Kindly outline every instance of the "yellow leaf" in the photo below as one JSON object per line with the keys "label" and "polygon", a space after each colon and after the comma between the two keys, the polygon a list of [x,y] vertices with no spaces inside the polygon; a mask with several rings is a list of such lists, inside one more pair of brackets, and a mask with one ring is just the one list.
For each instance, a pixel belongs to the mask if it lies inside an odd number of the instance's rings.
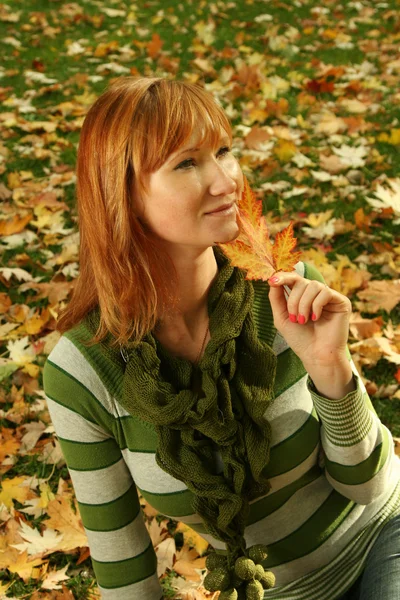
{"label": "yellow leaf", "polygon": [[29,552],[25,551],[20,554],[15,562],[8,564],[7,569],[13,573],[17,573],[26,583],[31,578],[35,579],[39,579],[42,574],[40,567],[48,564],[48,561],[44,562],[39,558],[28,562],[28,553]]}
{"label": "yellow leaf", "polygon": [[389,137],[387,133],[383,132],[384,133],[380,133],[377,137],[377,140],[383,142],[387,142],[389,141]]}
{"label": "yellow leaf", "polygon": [[47,514],[51,517],[46,522],[46,526],[55,530],[63,534],[63,537],[54,550],[66,552],[73,550],[78,547],[88,546],[87,538],[80,516],[78,506],[75,499],[74,504],[76,512],[73,511],[70,501],[63,496],[58,496],[48,503]]}
{"label": "yellow leaf", "polygon": [[117,50],[119,46],[119,45],[118,41],[114,40],[106,43],[104,42],[99,43],[94,53],[95,58],[96,57],[101,58],[112,52]]}
{"label": "yellow leaf", "polygon": [[400,143],[400,130],[399,128],[397,129],[393,129],[391,130],[391,134],[389,140],[388,139],[389,144],[394,145],[399,145]]}
{"label": "yellow leaf", "polygon": [[54,500],[55,496],[47,482],[44,482],[39,485],[40,493],[40,499],[39,506],[42,508],[47,508],[50,501]]}
{"label": "yellow leaf", "polygon": [[297,153],[297,148],[295,144],[291,141],[285,140],[279,140],[276,145],[274,149],[274,153],[278,158],[282,162],[289,162],[293,156]]}
{"label": "yellow leaf", "polygon": [[[12,437],[7,436],[8,440],[3,436],[4,428],[0,435],[0,463],[2,463],[6,456],[11,456],[16,455],[22,443],[16,439]],[[11,430],[6,430],[9,431]]]}
{"label": "yellow leaf", "polygon": [[9,172],[7,176],[7,187],[12,190],[21,186],[21,180],[19,174],[16,172]]}
{"label": "yellow leaf", "polygon": [[198,555],[202,556],[207,549],[209,545],[207,541],[203,538],[195,531],[185,524],[179,521],[176,531],[183,533],[184,543],[191,548],[195,548]]}
{"label": "yellow leaf", "polygon": [[338,31],[330,29],[327,29],[322,32],[322,35],[324,38],[333,40],[337,38],[338,34]]}
{"label": "yellow leaf", "polygon": [[252,124],[256,122],[264,122],[268,117],[269,116],[267,111],[258,107],[251,110],[248,117],[250,124]]}
{"label": "yellow leaf", "polygon": [[39,377],[40,369],[39,365],[32,364],[26,363],[28,364],[25,364],[22,370],[25,373],[36,379]]}
{"label": "yellow leaf", "polygon": [[26,477],[15,477],[12,479],[3,479],[1,483],[2,490],[0,493],[0,506],[3,502],[7,508],[11,508],[13,505],[13,501],[14,499],[23,504],[32,494],[31,490],[26,486],[22,487],[22,484],[26,481]]}

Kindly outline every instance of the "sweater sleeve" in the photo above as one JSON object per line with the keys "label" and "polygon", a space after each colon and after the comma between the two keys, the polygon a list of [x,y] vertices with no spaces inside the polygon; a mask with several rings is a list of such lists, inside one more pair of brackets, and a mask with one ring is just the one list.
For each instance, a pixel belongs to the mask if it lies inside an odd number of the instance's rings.
{"label": "sweater sleeve", "polygon": [[[344,496],[360,504],[367,505],[386,492],[395,484],[397,469],[393,440],[391,433],[380,421],[348,351],[347,352],[356,383],[356,390],[351,392],[341,399],[337,400],[328,399],[319,395],[310,377],[308,377],[307,385],[312,397],[315,409],[321,422],[321,442],[324,453],[324,465],[327,479],[336,490]],[[305,277],[324,281],[322,277],[315,268],[305,265]]]}
{"label": "sweater sleeve", "polygon": [[156,555],[143,519],[136,487],[113,432],[115,418],[82,382],[59,366],[51,361],[49,357],[45,364],[43,374],[44,387],[50,415],[66,461],[75,491],[83,524],[87,535],[93,567],[102,598],[106,600],[160,600],[162,592],[157,575],[157,562]]}
{"label": "sweater sleeve", "polygon": [[395,483],[395,457],[393,440],[390,431],[380,422],[352,360],[351,362],[358,388],[339,400],[326,399],[318,394],[310,378],[308,378],[308,388],[311,394],[317,414],[321,422],[321,442],[325,456],[325,469],[327,478],[333,487],[343,495],[361,504],[368,504],[387,492]]}

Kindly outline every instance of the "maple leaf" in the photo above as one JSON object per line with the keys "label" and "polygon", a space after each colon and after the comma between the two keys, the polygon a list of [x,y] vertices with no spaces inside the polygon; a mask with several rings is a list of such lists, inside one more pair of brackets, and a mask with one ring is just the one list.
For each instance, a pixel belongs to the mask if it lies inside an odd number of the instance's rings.
{"label": "maple leaf", "polygon": [[342,161],[346,165],[355,169],[361,167],[365,166],[365,162],[364,158],[368,155],[368,149],[362,146],[354,147],[345,144],[338,148],[332,147],[333,151]]}
{"label": "maple leaf", "polygon": [[155,548],[169,535],[167,527],[168,521],[166,518],[159,523],[157,519],[153,518],[150,523],[148,522],[145,523],[147,528],[154,548]]}
{"label": "maple leaf", "polygon": [[[395,215],[400,217],[400,178],[393,179],[388,179],[387,183],[388,183],[391,189],[387,189],[380,185],[379,184],[374,192],[378,199],[367,197],[368,203],[375,208],[383,210],[388,208],[392,208]],[[398,225],[400,222],[400,218],[393,222]]]}
{"label": "maple leaf", "polygon": [[51,527],[55,530],[63,534],[63,538],[59,540],[56,550],[67,552],[73,550],[78,547],[88,546],[87,538],[82,523],[76,499],[74,500],[75,512],[73,510],[68,497],[64,496],[57,496],[55,499],[50,501],[47,509],[47,513],[51,518],[45,522],[47,527]]}
{"label": "maple leaf", "polygon": [[69,580],[69,576],[66,573],[70,565],[68,563],[65,567],[59,570],[55,570],[48,573],[47,574],[43,582],[41,588],[48,589],[52,590],[57,589],[61,589],[60,581]]}
{"label": "maple leaf", "polygon": [[44,555],[48,553],[58,546],[62,538],[57,532],[49,528],[45,529],[42,536],[39,531],[28,526],[26,523],[22,522],[19,532],[22,538],[26,540],[26,541],[20,544],[11,544],[12,547],[17,549],[22,552],[26,550],[30,556],[40,555]]}
{"label": "maple leaf", "polygon": [[267,281],[277,270],[292,271],[300,256],[301,252],[293,252],[296,245],[296,240],[293,236],[293,223],[277,234],[273,246],[270,240],[266,220],[262,213],[261,202],[258,202],[250,187],[246,177],[244,177],[244,188],[237,216],[241,233],[235,241],[225,244],[219,244],[231,262],[231,264],[247,271],[246,279],[261,280]]}
{"label": "maple leaf", "polygon": [[15,499],[19,502],[23,503],[29,498],[27,497],[32,497],[32,492],[28,488],[23,486],[23,485],[26,480],[24,477],[16,477],[12,479],[3,479],[1,483],[2,489],[0,493],[0,507],[3,503],[6,507],[11,508],[13,505],[13,499]]}
{"label": "maple leaf", "polygon": [[361,311],[372,313],[382,309],[389,313],[400,301],[400,280],[395,280],[391,281],[385,280],[381,281],[373,280],[368,283],[368,286],[357,294],[360,299],[365,302],[356,302],[355,305]]}
{"label": "maple leaf", "polygon": [[168,569],[172,569],[176,556],[176,547],[174,538],[169,537],[161,542],[156,548],[157,560],[157,571],[158,577],[162,576],[166,571]]}
{"label": "maple leaf", "polygon": [[18,558],[14,562],[10,562],[6,567],[11,573],[16,573],[26,582],[32,578],[37,580],[41,575],[40,567],[47,565],[49,563],[41,561],[41,558],[38,558],[31,561],[28,560],[28,552],[24,551],[23,553],[19,554]]}
{"label": "maple leaf", "polygon": [[27,514],[34,515],[36,519],[36,517],[41,516],[48,506],[49,502],[55,499],[55,496],[52,492],[50,487],[47,482],[42,482],[39,487],[40,487],[40,497],[34,498],[26,501],[24,504],[27,508],[20,509],[20,512]]}
{"label": "maple leaf", "polygon": [[300,252],[293,252],[297,242],[293,234],[293,221],[285,229],[277,233],[272,251],[275,267],[276,265],[276,270],[292,271],[300,256]]}

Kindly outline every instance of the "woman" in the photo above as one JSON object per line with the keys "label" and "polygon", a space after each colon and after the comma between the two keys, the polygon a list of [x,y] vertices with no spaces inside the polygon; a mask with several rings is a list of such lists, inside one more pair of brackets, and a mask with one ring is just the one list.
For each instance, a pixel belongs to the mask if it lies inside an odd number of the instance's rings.
{"label": "woman", "polygon": [[[142,519],[136,488],[158,512],[189,524],[225,556],[221,597],[261,597],[264,586],[264,598],[323,600],[348,599],[385,600],[400,598],[399,568],[400,460],[394,455],[392,436],[379,420],[346,349],[351,304],[347,298],[328,288],[314,268],[300,262],[293,273],[278,273],[268,282],[248,282],[242,270],[232,266],[219,245],[238,238],[237,208],[243,187],[243,174],[231,151],[232,131],[224,111],[201,86],[162,78],[121,78],[95,102],[86,117],[80,139],[77,168],[77,189],[80,235],[80,273],[71,301],[57,323],[62,336],[49,356],[44,369],[44,382],[50,413],[69,468],[89,542],[94,570],[105,600],[159,600],[162,594],[156,573],[156,556]],[[236,564],[260,549],[261,575],[239,576]],[[287,302],[283,285],[292,288]],[[258,545],[267,545],[267,557]]]}

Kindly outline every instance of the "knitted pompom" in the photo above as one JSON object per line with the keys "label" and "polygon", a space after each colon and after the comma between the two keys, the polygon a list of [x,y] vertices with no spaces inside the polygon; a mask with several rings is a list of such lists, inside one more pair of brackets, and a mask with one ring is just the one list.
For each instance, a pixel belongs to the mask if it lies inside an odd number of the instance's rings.
{"label": "knitted pompom", "polygon": [[238,598],[238,593],[236,589],[235,588],[231,588],[225,591],[222,591],[218,597],[218,600],[237,600]]}
{"label": "knitted pompom", "polygon": [[255,573],[254,578],[257,580],[261,580],[264,575],[265,572],[263,566],[260,564],[256,564],[255,569]]}
{"label": "knitted pompom", "polygon": [[254,562],[250,559],[242,556],[237,559],[235,563],[235,572],[238,577],[245,581],[253,579],[255,572],[255,566]]}
{"label": "knitted pompom", "polygon": [[230,583],[230,575],[228,571],[223,569],[217,569],[207,574],[204,580],[203,585],[207,590],[212,592],[217,591],[221,591],[225,590],[229,587]]}
{"label": "knitted pompom", "polygon": [[270,571],[265,571],[262,578],[261,577],[260,581],[264,589],[268,589],[272,587],[274,587],[276,578],[274,574]]}
{"label": "knitted pompom", "polygon": [[224,569],[227,565],[227,557],[223,555],[213,552],[207,556],[205,565],[208,570],[211,571],[220,568]]}
{"label": "knitted pompom", "polygon": [[254,561],[255,564],[260,563],[267,558],[268,555],[267,550],[267,546],[261,544],[257,544],[249,548],[248,553],[249,558]]}
{"label": "knitted pompom", "polygon": [[246,587],[246,599],[249,600],[262,600],[263,598],[263,588],[260,582],[258,581],[253,581],[249,583],[248,583]]}

